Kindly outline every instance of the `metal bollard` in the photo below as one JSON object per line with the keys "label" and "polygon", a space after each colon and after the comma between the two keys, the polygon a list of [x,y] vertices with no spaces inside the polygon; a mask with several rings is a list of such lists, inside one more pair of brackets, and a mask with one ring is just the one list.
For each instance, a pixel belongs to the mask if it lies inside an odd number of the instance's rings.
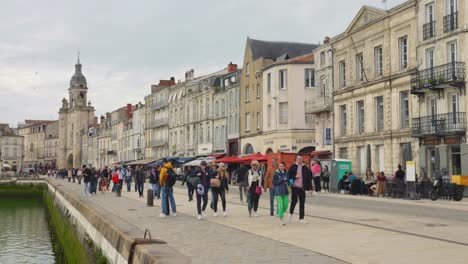
{"label": "metal bollard", "polygon": [[154,194],[152,189],[148,189],[147,192],[147,206],[152,206],[154,205],[153,201],[154,203],[154,196],[153,196]]}

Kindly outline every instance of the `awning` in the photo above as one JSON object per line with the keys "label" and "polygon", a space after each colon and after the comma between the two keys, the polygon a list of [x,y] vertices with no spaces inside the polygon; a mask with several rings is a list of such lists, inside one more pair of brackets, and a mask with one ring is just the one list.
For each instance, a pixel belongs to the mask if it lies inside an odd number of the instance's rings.
{"label": "awning", "polygon": [[126,165],[145,165],[150,163],[154,163],[152,162],[157,161],[153,158],[149,158],[151,159],[147,159],[137,160],[129,163]]}
{"label": "awning", "polygon": [[228,157],[224,157],[216,160],[217,163],[241,163],[240,158],[236,156],[226,156]]}
{"label": "awning", "polygon": [[251,155],[245,156],[239,159],[240,162],[248,163],[254,160],[256,160],[260,162],[265,161],[267,161],[268,157],[259,153],[256,153]]}
{"label": "awning", "polygon": [[200,166],[200,163],[203,161],[207,161],[205,162],[209,163],[213,161],[215,161],[215,159],[211,157],[208,157],[204,158],[200,158],[189,162],[183,165],[186,166]]}
{"label": "awning", "polygon": [[332,153],[330,152],[332,151],[326,150],[322,151],[314,151],[310,153],[311,158],[312,157],[324,155],[328,155]]}
{"label": "awning", "polygon": [[177,163],[181,163],[183,164],[191,161],[195,159],[195,157],[180,157],[182,158],[178,158],[176,161]]}
{"label": "awning", "polygon": [[227,155],[226,153],[216,153],[218,154],[213,154],[208,157],[211,157],[217,159],[219,159]]}

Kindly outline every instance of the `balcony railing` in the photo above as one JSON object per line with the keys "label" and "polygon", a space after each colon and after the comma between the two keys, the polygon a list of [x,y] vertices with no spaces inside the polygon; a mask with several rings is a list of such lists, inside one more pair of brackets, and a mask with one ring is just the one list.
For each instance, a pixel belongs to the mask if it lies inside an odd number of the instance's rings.
{"label": "balcony railing", "polygon": [[441,136],[461,134],[465,134],[467,127],[466,120],[466,116],[465,112],[454,112],[448,113],[435,115],[425,116],[418,118],[412,118],[412,126],[413,136],[417,137],[434,136]]}
{"label": "balcony railing", "polygon": [[423,25],[423,40],[426,40],[434,37],[435,35],[435,28],[436,22],[434,21],[432,21]]}
{"label": "balcony railing", "polygon": [[446,33],[454,30],[458,28],[458,12],[455,12],[444,16],[444,33]]}
{"label": "balcony railing", "polygon": [[433,89],[441,89],[445,85],[451,85],[457,87],[464,87],[465,83],[465,62],[454,62],[449,63],[423,70],[415,73],[411,75],[411,92],[414,93],[422,92],[426,89],[432,90]]}
{"label": "balcony railing", "polygon": [[332,103],[332,99],[329,95],[324,97],[318,97],[306,102],[305,109],[306,113],[316,113],[324,111],[331,111]]}
{"label": "balcony railing", "polygon": [[168,124],[168,119],[166,118],[160,118],[162,119],[152,120],[151,123],[151,127],[154,128],[166,125]]}
{"label": "balcony railing", "polygon": [[167,106],[168,104],[169,103],[165,100],[161,100],[163,101],[156,102],[151,105],[151,110],[156,110]]}
{"label": "balcony railing", "polygon": [[167,144],[167,139],[156,139],[158,140],[153,140],[150,142],[150,146],[153,147],[163,146]]}

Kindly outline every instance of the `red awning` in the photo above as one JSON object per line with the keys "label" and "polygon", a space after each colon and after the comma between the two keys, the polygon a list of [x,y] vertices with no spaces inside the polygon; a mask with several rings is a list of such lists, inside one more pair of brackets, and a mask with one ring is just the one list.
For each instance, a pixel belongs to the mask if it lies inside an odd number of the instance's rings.
{"label": "red awning", "polygon": [[256,160],[260,162],[265,161],[267,161],[268,157],[259,153],[256,153],[251,155],[245,156],[239,159],[240,162],[246,162],[244,163],[250,162],[254,160]]}
{"label": "red awning", "polygon": [[227,153],[219,153],[217,154],[213,154],[208,157],[211,157],[217,159],[219,159],[227,155],[225,154]]}
{"label": "red awning", "polygon": [[241,163],[240,159],[236,156],[226,156],[228,157],[221,158],[216,160],[216,163]]}
{"label": "red awning", "polygon": [[323,155],[328,155],[332,153],[328,150],[324,150],[326,151],[314,151],[310,153],[310,156],[313,157]]}

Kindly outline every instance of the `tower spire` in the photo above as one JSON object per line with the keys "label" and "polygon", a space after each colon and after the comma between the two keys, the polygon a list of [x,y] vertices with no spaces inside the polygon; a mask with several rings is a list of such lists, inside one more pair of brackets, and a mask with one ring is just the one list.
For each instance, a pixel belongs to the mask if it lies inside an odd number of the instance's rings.
{"label": "tower spire", "polygon": [[80,51],[78,51],[77,54],[77,64],[80,64]]}

